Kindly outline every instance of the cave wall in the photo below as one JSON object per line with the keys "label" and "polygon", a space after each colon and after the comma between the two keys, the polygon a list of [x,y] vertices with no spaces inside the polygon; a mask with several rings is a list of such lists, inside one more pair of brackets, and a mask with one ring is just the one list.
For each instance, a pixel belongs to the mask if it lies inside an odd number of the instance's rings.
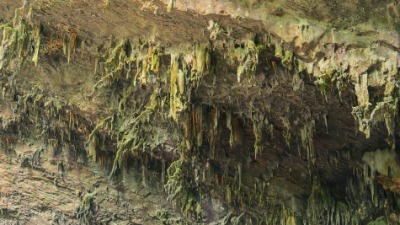
{"label": "cave wall", "polygon": [[[129,191],[128,180],[140,173],[139,181],[148,189],[163,190],[165,197],[187,223],[254,224],[337,224],[398,223],[398,157],[396,145],[398,134],[399,58],[398,5],[390,1],[352,1],[340,3],[333,1],[201,1],[65,1],[47,0],[27,1],[23,5],[10,0],[5,0],[1,5],[0,74],[2,93],[2,145],[7,154],[13,154],[16,145],[24,139],[39,143],[70,164],[78,163],[83,166],[101,165],[113,182],[124,184]],[[80,211],[76,216],[83,223],[100,223],[92,213]],[[38,160],[33,152],[27,159],[36,166]]]}

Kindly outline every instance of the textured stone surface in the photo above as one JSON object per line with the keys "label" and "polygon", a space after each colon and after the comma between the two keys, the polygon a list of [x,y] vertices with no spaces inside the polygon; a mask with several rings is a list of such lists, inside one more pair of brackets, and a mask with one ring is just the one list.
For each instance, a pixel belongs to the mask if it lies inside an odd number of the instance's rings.
{"label": "textured stone surface", "polygon": [[[0,4],[0,28],[3,35],[0,40],[0,77],[2,92],[1,169],[4,175],[3,217],[9,221],[54,221],[66,218],[73,223],[131,223],[148,224],[152,223],[279,224],[362,224],[399,223],[398,189],[398,141],[399,51],[399,6],[394,1],[255,1],[189,1],[134,1],[126,0],[84,1],[31,0],[21,9],[22,2],[3,0]],[[65,165],[65,181],[60,181],[60,161]],[[45,193],[31,189],[36,185],[47,187]],[[37,149],[43,149],[43,159],[38,158]],[[82,190],[81,197],[68,191]]]}

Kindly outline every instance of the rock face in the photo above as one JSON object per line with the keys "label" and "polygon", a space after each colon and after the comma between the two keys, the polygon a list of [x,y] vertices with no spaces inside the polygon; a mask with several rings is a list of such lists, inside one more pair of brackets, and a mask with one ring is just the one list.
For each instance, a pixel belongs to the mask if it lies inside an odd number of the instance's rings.
{"label": "rock face", "polygon": [[20,2],[4,0],[0,3],[0,31],[1,139],[0,169],[2,176],[0,190],[2,197],[0,219],[7,223],[102,224],[400,224],[400,174],[398,150],[398,114],[400,53],[399,24],[400,8],[396,1],[270,0],[207,0],[203,1],[85,0],[32,0]]}

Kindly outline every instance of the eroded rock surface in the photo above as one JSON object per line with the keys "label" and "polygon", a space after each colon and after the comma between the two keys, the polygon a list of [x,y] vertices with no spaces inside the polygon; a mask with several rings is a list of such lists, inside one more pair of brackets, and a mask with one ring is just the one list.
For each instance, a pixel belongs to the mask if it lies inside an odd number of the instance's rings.
{"label": "eroded rock surface", "polygon": [[399,78],[399,5],[392,1],[261,1],[253,0],[233,1],[213,0],[199,1],[69,0],[33,0],[22,2],[3,0],[0,4],[0,29],[3,33],[0,40],[1,128],[2,219],[8,223],[101,224],[321,224],[399,224],[398,118]]}

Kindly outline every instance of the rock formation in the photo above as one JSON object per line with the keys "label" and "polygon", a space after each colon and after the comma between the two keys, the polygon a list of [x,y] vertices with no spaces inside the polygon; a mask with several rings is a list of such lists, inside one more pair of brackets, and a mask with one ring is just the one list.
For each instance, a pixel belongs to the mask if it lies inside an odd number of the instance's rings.
{"label": "rock formation", "polygon": [[345,1],[327,0],[103,0],[28,0],[24,1],[2,0],[0,4],[0,96],[1,139],[0,170],[3,175],[0,193],[2,197],[0,219],[6,223],[33,224],[177,224],[400,224],[400,187],[398,102],[400,94],[399,72],[400,64],[400,7],[396,1],[354,0]]}

